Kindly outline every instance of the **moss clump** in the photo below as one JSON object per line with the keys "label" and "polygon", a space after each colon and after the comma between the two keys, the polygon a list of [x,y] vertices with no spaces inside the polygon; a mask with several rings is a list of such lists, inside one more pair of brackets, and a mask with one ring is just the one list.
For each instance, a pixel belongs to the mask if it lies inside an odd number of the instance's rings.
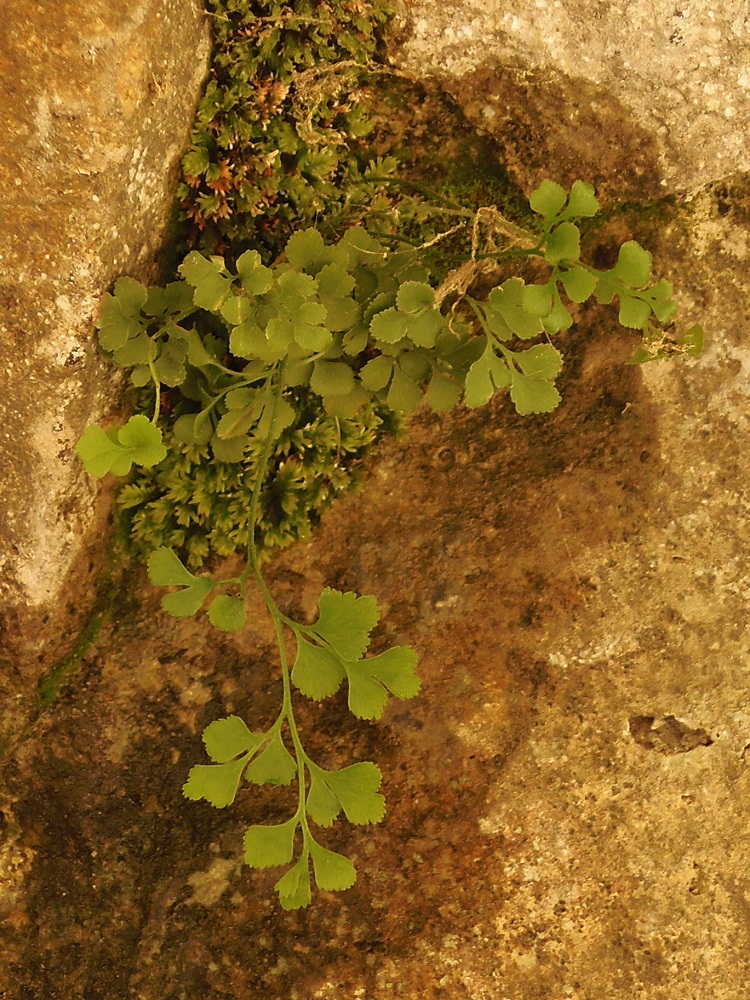
{"label": "moss clump", "polygon": [[183,219],[190,223],[185,239],[190,245],[219,252],[250,245],[274,257],[293,230],[337,211],[346,200],[347,191],[360,178],[355,144],[371,130],[359,85],[364,68],[373,61],[378,44],[378,30],[395,10],[391,0],[364,3],[360,0],[206,0],[213,32],[214,50],[208,83],[198,109],[190,148],[182,161],[182,182],[179,189]]}
{"label": "moss clump", "polygon": [[[247,548],[250,501],[263,442],[251,439],[244,461],[235,463],[212,461],[208,448],[180,443],[165,431],[168,456],[157,468],[140,471],[136,479],[121,490],[117,500],[129,519],[131,537],[136,550],[145,554],[162,545],[181,550],[192,568],[200,566],[210,555],[225,556]],[[266,554],[309,536],[312,527],[336,496],[352,487],[366,455],[381,436],[394,430],[394,417],[371,406],[362,407],[355,419],[339,419],[318,411],[300,393],[297,421],[284,431],[265,473],[260,505],[263,512],[256,529],[261,551]]]}

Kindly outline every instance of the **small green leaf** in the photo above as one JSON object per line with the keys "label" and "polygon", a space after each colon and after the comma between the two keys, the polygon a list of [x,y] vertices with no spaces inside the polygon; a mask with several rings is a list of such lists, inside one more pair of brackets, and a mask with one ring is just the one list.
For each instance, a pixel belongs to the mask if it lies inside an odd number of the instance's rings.
{"label": "small green leaf", "polygon": [[378,791],[382,781],[381,770],[373,762],[360,762],[336,771],[326,771],[313,765],[312,771],[319,780],[323,782],[335,796],[343,809],[348,821],[356,825],[362,825],[380,822],[385,814],[385,797]]}
{"label": "small green leaf", "polygon": [[511,382],[510,372],[506,363],[495,355],[489,343],[483,354],[470,368],[465,381],[465,403],[467,407],[474,408],[485,405],[492,397],[497,389],[507,387]]}
{"label": "small green leaf", "polygon": [[329,643],[343,660],[356,660],[364,653],[370,643],[370,633],[379,621],[379,611],[375,598],[370,596],[359,597],[352,592],[344,593],[326,587],[319,600],[319,619],[313,627],[315,634]]}
{"label": "small green leaf", "polygon": [[384,686],[371,676],[367,669],[365,660],[359,660],[345,664],[348,681],[348,708],[358,718],[368,720],[377,720],[381,718],[387,703],[388,694]]}
{"label": "small green leaf", "polygon": [[253,308],[250,302],[247,298],[241,296],[231,295],[223,304],[220,311],[223,318],[233,326],[237,326],[248,320],[252,314]]}
{"label": "small green leaf", "polygon": [[[137,336],[146,329],[146,321],[142,319],[138,310],[130,312],[133,300],[131,296],[127,297],[125,302],[115,295],[106,294],[101,301],[97,323],[99,331],[98,338],[103,350],[114,351],[122,347],[128,340]],[[143,292],[144,303],[146,298],[146,289],[134,282]],[[128,279],[119,279],[114,289],[123,281]]]}
{"label": "small green leaf", "polygon": [[581,303],[590,298],[597,286],[597,276],[581,267],[575,267],[563,272],[560,276],[563,286],[568,297],[572,302]]}
{"label": "small green leaf", "polygon": [[220,259],[210,260],[197,251],[192,251],[187,255],[178,269],[184,279],[195,288],[202,282],[222,273],[223,269],[223,263]]}
{"label": "small green leaf", "polygon": [[295,296],[305,299],[311,298],[315,295],[317,285],[316,281],[312,276],[292,270],[282,271],[278,278],[278,284],[279,290],[287,300]]}
{"label": "small green leaf", "polygon": [[432,348],[435,344],[439,335],[446,327],[445,317],[435,308],[430,308],[417,315],[409,318],[407,328],[407,334],[410,340],[419,347]]}
{"label": "small green leaf", "polygon": [[397,413],[410,413],[418,406],[422,399],[422,389],[402,370],[400,365],[396,364],[386,398],[389,408]]}
{"label": "small green leaf", "polygon": [[161,603],[163,609],[175,617],[187,617],[197,612],[215,585],[213,581],[205,577],[196,577],[186,569],[172,549],[161,547],[150,555],[148,565],[149,578],[156,586],[177,586],[185,588],[177,592],[163,597]]}
{"label": "small green leaf", "polygon": [[321,256],[325,248],[323,238],[317,230],[311,228],[304,230],[298,231],[292,235],[286,245],[285,251],[288,261],[295,267],[308,270],[314,266]]}
{"label": "small green leaf", "polygon": [[354,386],[354,374],[352,368],[344,362],[333,362],[320,360],[315,362],[310,382],[310,386],[312,390],[322,396],[331,395],[346,395]]}
{"label": "small green leaf", "polygon": [[258,398],[259,394],[257,389],[245,386],[242,386],[231,390],[226,394],[225,399],[226,406],[230,410],[243,410],[254,403]]}
{"label": "small green leaf", "polygon": [[527,285],[523,287],[523,295],[522,302],[524,310],[533,316],[540,318],[544,318],[550,313],[553,303],[553,297],[551,288],[549,283],[542,285]]}
{"label": "small green leaf", "polygon": [[88,474],[97,478],[101,478],[111,471],[118,475],[127,475],[132,464],[117,441],[112,439],[112,436],[96,426],[88,426],[76,446],[76,451],[81,459],[85,469]]}
{"label": "small green leaf", "polygon": [[310,853],[312,857],[316,884],[322,891],[343,891],[351,887],[356,882],[356,871],[351,861],[342,855],[324,848],[312,840],[310,846]]}
{"label": "small green leaf", "polygon": [[113,357],[114,362],[123,367],[129,367],[141,364],[148,364],[151,356],[153,342],[146,332],[142,332],[130,339],[120,347],[114,350]]}
{"label": "small green leaf", "polygon": [[563,362],[562,355],[550,344],[540,344],[514,355],[514,361],[525,375],[537,378],[552,379],[559,373]]}
{"label": "small green leaf", "polygon": [[232,761],[217,765],[196,765],[191,768],[186,782],[183,787],[183,793],[186,798],[196,801],[202,799],[207,801],[216,808],[224,808],[233,802],[237,792],[243,770],[247,762],[248,757],[244,756]]}
{"label": "small green leaf", "polygon": [[377,391],[385,387],[388,383],[391,377],[393,371],[394,363],[393,359],[380,355],[367,363],[359,374],[360,381],[366,388],[373,391]]}
{"label": "small green leaf", "polygon": [[306,811],[317,825],[330,828],[341,810],[342,806],[337,797],[325,781],[323,775],[326,773],[315,767],[311,769],[310,786],[306,801]]}
{"label": "small green leaf", "polygon": [[407,314],[415,314],[432,306],[435,300],[435,293],[431,286],[424,282],[406,281],[400,287],[397,294],[396,303],[399,310]]}
{"label": "small green leaf", "polygon": [[557,296],[555,300],[551,313],[543,320],[544,329],[549,333],[554,333],[571,328],[573,321],[572,316]]}
{"label": "small green leaf", "polygon": [[244,457],[248,442],[248,438],[243,435],[226,440],[223,440],[215,433],[210,442],[214,458],[219,462],[233,463],[242,461]]}
{"label": "small green leaf", "polygon": [[125,316],[137,317],[148,299],[148,293],[145,287],[139,282],[131,277],[120,277],[114,284],[114,295],[121,313]]}
{"label": "small green leaf", "polygon": [[562,209],[566,201],[566,193],[563,187],[556,183],[546,179],[531,195],[529,203],[533,211],[540,215],[547,221],[555,217]]}
{"label": "small green leaf", "polygon": [[207,596],[213,589],[215,585],[213,581],[205,577],[196,577],[192,585],[174,593],[166,595],[161,599],[161,608],[174,617],[189,617],[196,613],[202,606]]}
{"label": "small green leaf", "polygon": [[313,363],[308,360],[297,362],[288,362],[284,368],[283,373],[283,383],[284,387],[295,387],[308,385],[313,368]]}
{"label": "small green leaf", "polygon": [[211,624],[223,631],[230,632],[240,631],[246,625],[246,612],[244,600],[225,595],[219,595],[211,603],[208,610],[208,616]]}
{"label": "small green leaf", "polygon": [[183,564],[173,549],[162,546],[150,554],[148,562],[148,574],[152,583],[157,586],[192,586],[197,579]]}
{"label": "small green leaf", "polygon": [[547,241],[544,255],[548,263],[556,266],[564,261],[577,261],[580,255],[580,233],[577,227],[571,222],[563,222],[552,231]]}
{"label": "small green leaf", "polygon": [[167,453],[162,441],[161,431],[145,415],[139,414],[130,418],[125,426],[105,432],[97,427],[88,427],[77,444],[76,450],[89,474],[100,478],[110,471],[117,475],[127,475],[133,463],[147,467],[152,467],[163,460]]}
{"label": "small green leaf", "polygon": [[170,314],[177,315],[185,314],[193,312],[193,289],[186,281],[174,281],[167,284],[164,289],[164,296],[167,310]]}
{"label": "small green leaf", "polygon": [[580,180],[576,180],[571,187],[567,207],[564,213],[565,217],[572,217],[587,218],[595,216],[599,210],[599,204],[594,194],[594,190],[592,186]]}
{"label": "small green leaf", "polygon": [[650,278],[652,262],[652,255],[635,241],[629,241],[621,245],[618,256],[618,262],[612,270],[611,274],[615,276],[625,285],[633,289],[640,289],[647,285]]}
{"label": "small green leaf", "polygon": [[231,280],[223,275],[216,273],[203,281],[196,287],[193,299],[196,306],[209,311],[218,313],[231,290]]}
{"label": "small green leaf", "polygon": [[622,326],[630,328],[641,329],[645,326],[651,315],[651,308],[649,303],[623,294],[620,297],[619,321]]}
{"label": "small green leaf", "polygon": [[154,362],[154,368],[160,383],[170,387],[181,385],[186,377],[186,371],[184,363],[186,345],[182,344],[177,340],[170,339],[169,343],[163,345],[160,353]]}
{"label": "small green leaf", "polygon": [[178,337],[182,340],[187,350],[187,359],[190,364],[196,367],[201,367],[215,363],[217,359],[211,355],[204,344],[202,337],[195,329],[185,329],[178,327],[174,329],[173,337]]}
{"label": "small green leaf", "polygon": [[662,301],[668,301],[672,298],[673,292],[673,287],[669,281],[662,279],[653,286],[649,291],[650,297]]}
{"label": "small green leaf", "polygon": [[700,355],[703,349],[705,336],[703,327],[699,324],[695,324],[686,331],[677,341],[678,344],[687,348],[686,352],[689,356],[696,357]]}
{"label": "small green leaf", "polygon": [[400,698],[412,698],[419,692],[419,681],[415,674],[417,660],[415,652],[410,647],[394,647],[378,656],[345,664],[349,685],[349,708],[358,718],[369,719],[380,719],[384,710],[389,692]]}
{"label": "small green leaf", "polygon": [[395,343],[402,339],[407,334],[408,318],[392,306],[374,315],[369,326],[372,337],[385,343]]}
{"label": "small green leaf", "polygon": [[317,275],[319,297],[341,299],[349,295],[355,287],[355,279],[344,268],[337,264],[331,263],[324,266]]}
{"label": "small green leaf", "polygon": [[308,853],[303,853],[297,863],[275,884],[274,889],[278,892],[280,904],[284,910],[289,910],[307,907],[311,901],[311,896]]}
{"label": "small green leaf", "polygon": [[386,255],[383,246],[368,233],[363,226],[359,225],[349,228],[339,243],[339,247],[347,249],[352,267],[364,263],[368,264],[384,259]]}
{"label": "small green leaf", "polygon": [[237,260],[237,270],[243,289],[250,295],[256,296],[265,294],[272,288],[274,279],[272,270],[261,264],[260,254],[256,251],[245,251]]}
{"label": "small green leaf", "polygon": [[300,322],[312,326],[317,326],[321,325],[325,322],[326,314],[326,308],[318,302],[308,301],[302,304],[297,311],[295,317],[295,322]]}
{"label": "small green leaf", "polygon": [[513,371],[510,395],[516,409],[520,416],[550,412],[558,406],[561,400],[560,394],[552,383],[546,379],[530,377]]}
{"label": "small green leaf", "polygon": [[649,301],[654,314],[660,323],[666,324],[674,317],[678,310],[677,303],[672,300],[664,301],[649,297]]}
{"label": "small green leaf", "polygon": [[176,419],[173,429],[173,434],[176,440],[189,444],[206,445],[210,441],[213,431],[212,425],[206,414],[206,410],[199,413],[184,414]]}
{"label": "small green leaf", "polygon": [[441,413],[449,411],[458,404],[462,393],[462,385],[448,374],[436,371],[433,375],[423,400],[434,412]]}
{"label": "small green leaf", "polygon": [[244,861],[251,867],[261,869],[288,864],[292,859],[294,851],[294,837],[299,822],[296,815],[292,819],[283,824],[267,826],[263,825],[254,825],[247,830],[244,837]]}
{"label": "small green leaf", "polygon": [[249,429],[258,418],[259,412],[258,407],[250,406],[243,409],[232,409],[222,416],[216,428],[216,433],[220,439],[226,440],[247,435]]}
{"label": "small green leaf", "polygon": [[248,320],[231,331],[229,344],[231,352],[235,357],[249,359],[256,357],[261,357],[265,360],[274,360],[263,356],[268,348],[268,342],[262,329],[252,320]]}
{"label": "small green leaf", "polygon": [[370,338],[367,328],[360,323],[352,329],[347,331],[344,335],[341,345],[343,351],[351,357],[355,357],[363,351],[367,346],[367,342]]}
{"label": "small green leaf", "polygon": [[[490,292],[485,308],[485,313],[491,330],[502,340],[508,339],[503,328],[504,323],[511,332],[525,340],[535,336],[543,330],[541,317],[532,313],[525,306],[529,294],[528,289],[520,279],[513,278],[507,280]],[[494,316],[499,316],[503,322],[499,325],[493,322]]]}
{"label": "small green leaf", "polygon": [[371,401],[372,394],[361,385],[355,384],[349,393],[338,395],[332,395],[324,397],[323,402],[325,410],[328,415],[344,419],[352,419],[360,408]]}
{"label": "small green leaf", "polygon": [[138,414],[129,419],[126,425],[118,431],[119,442],[127,449],[129,457],[133,463],[147,467],[151,467],[157,464],[166,457],[167,451],[162,442],[161,430],[144,415]]}
{"label": "small green leaf", "polygon": [[260,439],[265,441],[271,436],[275,441],[284,429],[292,425],[297,416],[295,409],[285,398],[281,397],[275,400],[271,398],[267,400],[263,406],[262,413],[257,426],[257,434]]}
{"label": "small green leaf", "polygon": [[[360,308],[357,302],[349,298],[343,298],[337,299],[325,298],[322,303],[326,308],[325,326],[332,332],[350,331],[357,322],[360,316]],[[346,353],[357,354],[363,349],[367,341],[367,332],[364,330],[364,339],[359,349],[353,351],[348,349],[348,345],[345,345]]]}
{"label": "small green leaf", "polygon": [[335,655],[310,643],[297,633],[297,655],[291,677],[292,681],[302,694],[314,700],[322,700],[336,693],[345,676],[345,670],[339,658]]}
{"label": "small green leaf", "polygon": [[284,745],[280,732],[277,731],[263,752],[248,765],[245,775],[248,780],[260,785],[266,784],[273,785],[288,785],[297,775],[297,766],[294,760]]}
{"label": "small green leaf", "polygon": [[417,665],[417,654],[411,647],[395,646],[376,656],[363,661],[369,674],[383,685],[391,694],[400,699],[406,700],[415,697],[420,691],[420,682],[415,673]]}
{"label": "small green leaf", "polygon": [[[312,325],[303,321],[301,317],[294,323],[294,338],[296,342],[303,350],[317,353],[325,350],[332,343],[332,334],[324,325]],[[325,310],[323,310],[323,319],[325,319]],[[305,303],[305,305],[315,305],[312,303]]]}
{"label": "small green leaf", "polygon": [[207,726],[203,733],[202,738],[209,757],[216,763],[224,763],[248,751],[254,752],[263,742],[264,734],[257,735],[252,733],[241,718],[233,715],[225,718],[216,720]]}
{"label": "small green leaf", "polygon": [[105,351],[115,351],[122,347],[132,337],[136,337],[145,329],[145,324],[138,316],[121,316],[116,311],[116,304],[111,308],[107,308],[106,299],[102,306],[99,322],[99,342]]}

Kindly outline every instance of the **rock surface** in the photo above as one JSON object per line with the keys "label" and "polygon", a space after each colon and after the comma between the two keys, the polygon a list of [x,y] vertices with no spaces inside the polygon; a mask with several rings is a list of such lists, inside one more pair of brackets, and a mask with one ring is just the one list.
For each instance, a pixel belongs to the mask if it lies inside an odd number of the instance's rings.
{"label": "rock surface", "polygon": [[165,620],[152,589],[116,621],[60,699],[5,765],[0,883],[1,993],[9,1000],[78,996],[176,1000],[198,996],[262,996],[282,1000],[465,998],[469,1000],[701,1000],[744,1000],[750,980],[748,852],[750,713],[747,708],[750,472],[746,322],[750,199],[740,184],[705,194],[658,232],[636,216],[610,223],[598,236],[602,251],[631,235],[656,250],[656,270],[678,283],[685,322],[704,318],[711,337],[705,356],[694,362],[627,367],[634,341],[602,306],[583,310],[577,330],[559,338],[567,358],[563,405],[552,415],[520,419],[507,406],[416,419],[404,441],[386,446],[362,495],[347,497],[328,513],[314,542],[282,554],[269,576],[284,613],[306,616],[323,585],[377,595],[383,609],[382,641],[416,645],[424,691],[413,701],[392,703],[382,724],[356,723],[341,696],[316,705],[300,699],[299,722],[308,752],[329,769],[368,757],[382,766],[389,815],[374,829],[335,824],[320,839],[354,857],[360,880],[346,894],[316,894],[310,911],[281,912],[272,889],[280,871],[252,872],[241,866],[242,834],[252,822],[281,822],[293,809],[294,788],[247,791],[225,811],[183,800],[179,789],[191,764],[204,761],[199,734],[207,723],[234,711],[258,729],[275,718],[281,695],[270,626],[259,612],[247,637],[216,636],[204,620]]}
{"label": "rock surface", "polygon": [[92,601],[85,588],[94,557],[82,560],[82,542],[101,521],[103,507],[72,449],[84,428],[121,397],[121,384],[114,385],[94,347],[92,315],[100,294],[122,273],[153,279],[171,211],[178,159],[186,143],[208,58],[208,34],[198,0],[143,0],[125,5],[104,2],[12,0],[5,5],[0,67],[4,85],[0,101],[0,122],[6,139],[0,152],[0,427],[2,522],[0,533],[0,659],[12,673],[36,680],[46,642],[54,635],[53,657],[63,655],[66,610],[79,611]]}
{"label": "rock surface", "polygon": [[750,169],[750,20],[745,0],[706,0],[603,3],[599,0],[461,0],[437,4],[428,0],[408,0],[402,45],[392,53],[395,64],[419,77],[436,76],[480,129],[494,136],[518,180],[529,190],[550,174],[561,182],[584,178],[604,188],[642,199],[673,191],[692,191],[732,173]]}
{"label": "rock surface", "polygon": [[519,419],[502,399],[489,410],[417,416],[405,440],[386,445],[362,494],[345,498],[327,514],[313,543],[284,552],[268,575],[283,612],[305,618],[323,585],[378,595],[383,611],[381,642],[413,643],[420,653],[423,691],[414,701],[392,703],[381,724],[357,723],[342,696],[298,708],[306,749],[325,767],[373,758],[383,769],[389,815],[374,829],[337,824],[320,839],[354,858],[360,879],[346,894],[318,893],[309,911],[284,913],[272,893],[279,871],[251,872],[242,867],[242,833],[253,822],[282,822],[293,808],[294,789],[247,790],[229,810],[185,801],[179,791],[191,764],[204,761],[199,732],[212,720],[235,712],[259,729],[276,716],[281,692],[270,627],[259,612],[246,636],[216,635],[204,620],[166,620],[149,585],[116,616],[54,705],[5,759],[0,794],[0,996],[7,1000],[85,996],[169,1000],[221,996],[290,1000],[456,998],[468,1000],[745,1000],[750,979],[748,852],[750,713],[747,708],[750,474],[750,351],[747,339],[750,209],[747,180],[739,177],[708,187],[673,214],[615,213],[587,249],[606,257],[619,242],[635,237],[655,252],[655,269],[677,286],[683,325],[702,319],[709,333],[707,351],[695,362],[626,366],[635,338],[617,327],[608,308],[585,307],[576,329],[558,338],[566,357],[562,407],[551,415]]}

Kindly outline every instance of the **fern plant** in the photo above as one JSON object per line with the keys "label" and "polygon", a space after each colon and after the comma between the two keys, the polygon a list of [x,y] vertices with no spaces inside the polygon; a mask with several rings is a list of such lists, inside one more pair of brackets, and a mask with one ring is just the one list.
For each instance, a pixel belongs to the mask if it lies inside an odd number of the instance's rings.
{"label": "fern plant", "polygon": [[210,763],[194,765],[183,788],[186,796],[223,809],[233,802],[242,785],[297,785],[297,806],[281,825],[252,825],[244,837],[244,858],[251,867],[288,867],[275,885],[282,908],[306,907],[311,899],[310,861],[315,882],[322,890],[345,890],[357,877],[350,860],[320,844],[313,827],[330,827],[342,812],[355,825],[381,821],[385,811],[380,772],[374,762],[356,762],[334,772],[321,768],[308,753],[296,721],[293,691],[317,701],[334,696],[345,683],[350,711],[359,719],[380,719],[390,696],[407,700],[419,693],[415,651],[399,645],[373,656],[366,655],[379,614],[375,597],[323,590],[315,623],[296,621],[281,612],[262,575],[260,551],[263,523],[272,502],[267,472],[281,443],[299,430],[297,402],[303,393],[327,420],[343,422],[370,406],[409,415],[422,403],[441,413],[457,405],[484,406],[498,393],[507,393],[519,416],[551,412],[561,400],[555,382],[564,361],[552,338],[573,324],[572,307],[590,300],[617,304],[620,324],[643,333],[633,363],[674,355],[694,356],[702,350],[703,330],[698,324],[677,337],[672,324],[677,309],[669,282],[651,280],[652,255],[634,240],[622,244],[614,267],[601,271],[582,259],[579,220],[593,217],[600,208],[591,186],[577,180],[569,191],[547,180],[529,198],[538,225],[528,230],[511,223],[489,205],[472,217],[472,256],[438,283],[430,274],[419,248],[392,250],[356,225],[332,245],[313,227],[293,233],[278,260],[267,267],[256,250],[245,250],[232,265],[221,257],[189,252],[179,269],[180,279],[162,288],[148,288],[122,277],[102,300],[98,321],[100,344],[116,364],[130,368],[134,385],[151,388],[151,414],[137,413],[120,429],[87,428],[77,449],[91,475],[126,475],[134,464],[154,469],[169,459],[158,423],[163,388],[179,387],[182,395],[173,434],[181,449],[205,449],[222,469],[253,454],[253,478],[246,523],[247,565],[239,575],[223,578],[195,574],[175,546],[159,545],[148,558],[149,575],[154,585],[171,589],[161,600],[164,611],[179,618],[205,610],[211,627],[233,633],[246,627],[246,599],[252,585],[260,591],[274,626],[282,675],[281,707],[274,723],[260,732],[235,715],[212,722],[202,735]]}

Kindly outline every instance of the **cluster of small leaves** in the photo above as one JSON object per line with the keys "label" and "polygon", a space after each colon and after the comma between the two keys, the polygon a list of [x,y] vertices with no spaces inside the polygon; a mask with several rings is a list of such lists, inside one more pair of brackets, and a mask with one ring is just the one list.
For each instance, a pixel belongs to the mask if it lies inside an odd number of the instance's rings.
{"label": "cluster of small leaves", "polygon": [[370,127],[358,84],[364,68],[373,60],[378,42],[377,32],[394,10],[390,0],[364,4],[359,0],[287,0],[208,0],[214,47],[209,79],[197,112],[190,147],[182,162],[182,182],[179,190],[184,216],[204,231],[201,246],[214,248],[238,241],[275,249],[295,227],[336,211],[346,191],[363,179],[348,145],[366,136]]}
{"label": "cluster of small leaves", "polygon": [[[379,823],[385,813],[385,799],[379,791],[382,778],[379,768],[371,762],[354,763],[336,771],[317,766],[301,746],[288,697],[276,721],[265,732],[252,732],[240,717],[233,716],[210,723],[202,736],[212,764],[192,767],[183,791],[189,799],[206,801],[218,809],[233,803],[243,779],[255,785],[286,786],[296,779],[299,791],[297,808],[291,818],[280,824],[250,826],[243,839],[246,864],[259,869],[292,864],[298,830],[301,840],[298,859],[275,885],[283,909],[305,907],[311,902],[310,858],[317,887],[325,891],[341,891],[353,886],[357,872],[349,859],[320,845],[310,829],[310,821],[322,827],[330,827],[342,811],[351,824]],[[301,693],[317,701],[335,694],[344,680],[348,682],[350,710],[360,719],[380,719],[389,694],[402,699],[413,698],[419,691],[414,650],[397,646],[369,659],[365,655],[380,614],[375,599],[326,589],[320,597],[318,619],[312,627],[284,620],[297,642],[297,656],[290,680]],[[197,608],[216,584],[206,578],[175,570],[175,554],[166,549],[156,552],[150,561],[151,577],[183,586],[181,590],[162,599],[166,610],[181,615],[187,607]],[[285,741],[285,727],[291,740],[294,756]],[[223,598],[219,595],[210,606],[208,614]]]}
{"label": "cluster of small leaves", "polygon": [[175,617],[191,617],[202,609],[207,599],[217,588],[228,587],[238,590],[239,596],[232,594],[220,594],[213,597],[208,609],[210,623],[222,631],[233,632],[240,630],[245,624],[244,579],[240,577],[218,581],[206,576],[196,576],[187,569],[173,550],[162,546],[153,552],[148,561],[149,578],[155,586],[179,588],[162,598],[162,609]]}
{"label": "cluster of small leaves", "polygon": [[[508,350],[507,342],[553,335],[572,326],[571,304],[581,304],[592,298],[609,305],[616,297],[619,305],[618,320],[622,326],[643,331],[645,347],[639,348],[631,360],[636,363],[654,359],[648,345],[657,337],[657,328],[670,323],[678,309],[670,282],[661,280],[651,285],[652,255],[633,240],[620,246],[617,263],[611,270],[601,271],[581,261],[581,232],[572,219],[592,218],[600,209],[591,186],[576,180],[569,193],[558,184],[546,180],[530,197],[531,208],[542,217],[543,226],[538,245],[530,252],[543,258],[550,272],[546,281],[529,285],[513,277],[491,291],[486,303],[471,302],[486,334],[482,354],[467,373],[465,399],[467,406],[484,406],[499,388],[509,388],[512,401],[520,414],[550,412],[561,400],[553,381],[562,366],[562,356],[550,343],[540,343],[522,352]],[[695,356],[702,349],[703,330],[698,324],[672,343]]]}
{"label": "cluster of small leaves", "polygon": [[[99,319],[100,341],[116,362],[134,367],[131,377],[137,386],[151,379],[155,386],[179,387],[184,399],[174,426],[174,437],[188,446],[210,449],[216,462],[242,462],[251,442],[278,438],[298,420],[293,393],[313,392],[330,418],[351,419],[364,405],[382,405],[398,413],[410,414],[423,400],[436,412],[448,411],[462,399],[470,408],[484,405],[506,388],[519,415],[551,412],[561,400],[555,384],[563,359],[549,338],[573,325],[572,307],[593,297],[606,305],[617,298],[621,324],[642,331],[649,345],[677,311],[669,282],[651,283],[651,255],[633,240],[622,245],[615,267],[602,272],[581,260],[580,231],[573,219],[591,218],[599,208],[592,188],[578,180],[569,192],[547,180],[531,195],[530,206],[541,218],[540,233],[527,235],[523,258],[541,262],[547,273],[534,285],[516,277],[506,278],[479,301],[448,278],[438,290],[432,286],[429,273],[414,249],[391,251],[360,227],[351,227],[337,244],[327,245],[317,229],[300,230],[288,240],[282,258],[269,268],[255,251],[244,251],[231,270],[222,257],[190,252],[180,267],[181,281],[148,290],[129,278],[119,279],[112,294],[104,297]],[[115,433],[89,428],[78,448],[93,475],[123,468],[133,454],[131,426]],[[156,427],[148,429],[150,447],[142,464],[156,464],[159,444]],[[703,332],[696,326],[684,335],[683,344],[698,351]]]}
{"label": "cluster of small leaves", "polygon": [[282,431],[267,469],[258,469],[263,445],[255,438],[250,439],[243,462],[221,462],[211,458],[210,446],[176,441],[171,428],[164,430],[165,459],[154,468],[139,468],[133,479],[119,490],[116,501],[128,516],[130,534],[136,552],[146,556],[161,545],[184,551],[189,567],[198,569],[210,555],[227,556],[237,551],[247,551],[249,540],[249,516],[253,484],[257,476],[263,477],[261,509],[254,530],[262,559],[297,540],[307,540],[315,523],[336,497],[350,489],[359,479],[362,462],[379,439],[393,430],[393,416],[371,405],[362,407],[354,419],[338,419],[321,412],[314,404],[315,396],[295,392],[291,401],[296,415],[294,423]]}

